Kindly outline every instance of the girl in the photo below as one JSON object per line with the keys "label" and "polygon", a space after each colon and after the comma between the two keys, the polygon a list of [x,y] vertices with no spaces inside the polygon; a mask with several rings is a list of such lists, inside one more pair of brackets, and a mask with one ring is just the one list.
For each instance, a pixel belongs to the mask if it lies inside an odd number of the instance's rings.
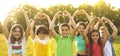
{"label": "girl", "polygon": [[[30,27],[29,23],[30,25],[29,19],[27,15],[23,9],[21,9],[24,14],[25,18],[25,20],[27,24],[26,32],[24,32],[23,26],[19,24],[17,24],[13,25],[10,31],[10,33],[7,26],[9,21],[9,20],[10,19],[6,18],[3,24],[3,31],[5,34],[6,38],[8,42],[8,56],[26,56],[25,52],[27,51],[25,51],[26,47],[26,41],[27,41]],[[9,16],[9,15],[11,12],[7,15]]]}
{"label": "girl", "polygon": [[[78,22],[77,25],[77,32],[76,30],[77,34],[75,39],[76,43],[77,47],[76,45],[77,49],[77,56],[86,56],[86,45],[83,35],[84,31],[86,28],[86,24],[83,22]],[[90,22],[92,18],[87,14],[85,10],[76,10],[73,15],[73,19],[77,14],[85,14]]]}
{"label": "girl", "polygon": [[[104,23],[108,23],[112,29],[113,31],[111,35],[109,35],[109,37],[105,45],[104,50],[104,56],[116,56],[113,46],[113,44],[111,43],[113,43],[115,38],[117,35],[118,30],[117,29],[115,25],[111,22],[112,21],[107,18],[103,17],[102,20],[106,22]],[[103,39],[104,39],[106,35],[105,34],[105,29],[101,26],[99,29],[100,35],[102,38]],[[98,28],[99,24],[100,23],[96,24],[95,28]]]}
{"label": "girl", "polygon": [[[87,45],[87,50],[88,48],[87,52],[87,56],[103,56],[103,49],[106,42],[108,38],[108,34],[109,34],[107,29],[104,24],[101,20],[102,19],[98,18],[98,21],[102,24],[105,29],[105,32],[106,36],[104,40],[102,41],[101,42],[100,34],[98,30],[91,30],[89,35],[87,37],[88,31],[89,29],[91,24],[93,24],[96,19],[96,18],[92,20],[88,25],[84,33],[85,40]],[[89,37],[89,41],[88,39]]]}
{"label": "girl", "polygon": [[[49,38],[50,36],[49,36],[49,29],[45,26],[44,25],[40,25],[36,27],[35,34],[33,30],[33,27],[34,27],[35,23],[38,18],[37,17],[40,17],[39,19],[40,19],[44,17],[47,18],[48,22],[50,23],[50,19],[49,16],[46,14],[45,13],[42,13],[35,16],[35,18],[32,20],[32,23],[31,23],[31,34],[34,41],[34,52],[33,52],[33,56],[51,56],[51,52],[50,52],[50,41],[49,40],[51,39]],[[41,16],[41,17],[40,17]]]}
{"label": "girl", "polygon": [[77,34],[75,39],[77,44],[77,56],[86,56],[86,45],[83,35],[84,31],[86,27],[85,23],[83,22],[79,22],[77,25]]}
{"label": "girl", "polygon": [[[64,11],[64,12],[61,11],[58,11],[53,18],[53,21],[51,22],[50,28],[52,33],[56,41],[57,44],[56,56],[73,56],[73,41],[75,36],[75,33],[76,31],[75,30],[76,29],[75,23],[71,17],[71,15],[67,11]],[[73,28],[71,29],[72,31],[70,31],[70,28],[71,28],[70,25],[68,23],[62,23],[62,24],[60,24],[60,26],[59,26],[59,34],[56,33],[54,29],[54,25],[55,25],[54,23],[55,23],[55,21],[57,16],[60,16],[61,15],[61,13],[64,13],[64,16],[66,16],[69,17],[70,21],[69,21],[72,27],[73,26]],[[60,34],[60,35],[59,35]]]}

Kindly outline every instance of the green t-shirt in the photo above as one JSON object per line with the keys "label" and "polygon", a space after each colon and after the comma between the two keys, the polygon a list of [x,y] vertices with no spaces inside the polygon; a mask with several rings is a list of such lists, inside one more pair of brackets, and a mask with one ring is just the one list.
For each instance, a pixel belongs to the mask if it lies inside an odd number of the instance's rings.
{"label": "green t-shirt", "polygon": [[66,36],[68,37],[63,38],[59,35],[56,35],[55,37],[57,44],[56,56],[73,56],[73,43],[74,37],[73,37],[70,35]]}

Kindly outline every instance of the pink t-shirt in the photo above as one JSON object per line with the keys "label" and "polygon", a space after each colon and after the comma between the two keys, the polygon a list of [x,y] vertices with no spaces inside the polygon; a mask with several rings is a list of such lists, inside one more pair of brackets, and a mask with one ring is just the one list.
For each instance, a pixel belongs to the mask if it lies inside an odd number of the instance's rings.
{"label": "pink t-shirt", "polygon": [[[92,55],[95,56],[101,56],[100,51],[100,45],[99,47],[98,43],[93,43],[92,48]],[[87,56],[91,56],[89,54],[90,44],[87,44],[88,53]]]}

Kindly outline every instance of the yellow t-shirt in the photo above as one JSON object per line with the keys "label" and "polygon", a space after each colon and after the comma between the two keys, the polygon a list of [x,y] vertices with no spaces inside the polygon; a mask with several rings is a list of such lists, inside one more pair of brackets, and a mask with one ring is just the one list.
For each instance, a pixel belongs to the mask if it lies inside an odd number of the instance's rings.
{"label": "yellow t-shirt", "polygon": [[49,42],[45,44],[44,44],[38,41],[34,41],[34,51],[33,55],[36,56],[51,56],[50,46],[50,42]]}

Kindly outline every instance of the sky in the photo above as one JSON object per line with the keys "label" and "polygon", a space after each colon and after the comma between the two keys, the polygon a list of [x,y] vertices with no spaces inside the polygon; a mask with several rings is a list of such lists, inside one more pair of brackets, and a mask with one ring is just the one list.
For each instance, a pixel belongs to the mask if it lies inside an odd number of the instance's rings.
{"label": "sky", "polygon": [[[10,10],[11,9],[14,7],[16,7],[21,4],[25,3],[30,4],[36,6],[40,6],[46,8],[48,8],[50,6],[60,4],[71,4],[75,7],[76,7],[84,3],[86,3],[90,5],[93,5],[97,3],[99,1],[97,0],[0,0],[0,21],[3,22],[7,14]],[[109,3],[113,6],[117,8],[120,8],[120,4],[119,6],[120,0],[105,0],[107,4],[108,3]]]}

